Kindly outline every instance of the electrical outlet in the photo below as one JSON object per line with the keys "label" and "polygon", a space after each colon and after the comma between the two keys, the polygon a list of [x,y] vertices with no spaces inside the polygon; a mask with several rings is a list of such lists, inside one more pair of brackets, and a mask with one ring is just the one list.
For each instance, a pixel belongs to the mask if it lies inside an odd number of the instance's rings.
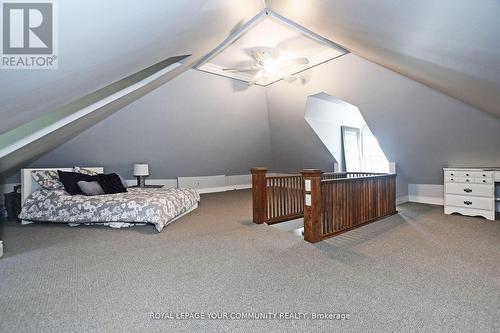
{"label": "electrical outlet", "polygon": [[310,194],[306,194],[305,197],[305,205],[307,206],[311,206],[312,203],[311,196]]}

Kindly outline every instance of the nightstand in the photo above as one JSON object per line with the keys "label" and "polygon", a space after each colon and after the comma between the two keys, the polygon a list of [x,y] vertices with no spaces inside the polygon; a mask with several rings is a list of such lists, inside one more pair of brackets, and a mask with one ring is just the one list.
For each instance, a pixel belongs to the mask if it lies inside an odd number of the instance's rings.
{"label": "nightstand", "polygon": [[134,186],[130,186],[127,188],[161,188],[165,186],[163,185],[146,185],[142,187],[140,187],[136,185]]}
{"label": "nightstand", "polygon": [[9,221],[13,221],[18,219],[18,217],[17,217],[21,212],[21,195],[19,192],[15,191],[13,192],[4,194],[4,205],[5,209],[7,212],[7,220]]}

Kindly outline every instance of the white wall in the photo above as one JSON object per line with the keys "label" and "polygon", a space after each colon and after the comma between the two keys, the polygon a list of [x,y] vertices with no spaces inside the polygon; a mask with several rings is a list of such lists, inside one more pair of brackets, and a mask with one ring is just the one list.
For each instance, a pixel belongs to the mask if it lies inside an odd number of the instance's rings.
{"label": "white wall", "polygon": [[357,107],[321,92],[320,94],[307,97],[305,116],[306,121],[320,138],[343,171],[342,158],[342,136],[341,127],[345,126],[358,128],[362,128],[366,124]]}
{"label": "white wall", "polygon": [[307,97],[322,92],[329,94],[357,106],[379,143],[389,161],[395,161],[398,166],[398,196],[407,195],[407,184],[442,184],[442,168],[446,166],[459,165],[500,165],[500,119],[457,100],[392,71],[352,54],[342,57],[311,69],[309,74],[310,80],[302,85],[299,79],[292,83],[281,81],[269,87],[267,93],[274,158],[284,171],[298,169],[306,165],[323,168],[328,166],[327,161],[320,158],[329,150],[316,143],[313,132],[305,122],[304,117]]}
{"label": "white wall", "polygon": [[[138,162],[150,163],[151,179],[171,179],[179,177],[225,175],[246,175],[252,166],[261,165],[271,166],[272,162],[268,115],[264,88],[256,86],[250,87],[246,84],[195,70],[190,70],[134,102],[90,128],[71,140],[25,166],[32,167],[70,167],[74,165],[93,165],[104,166],[108,172],[118,172],[128,179],[132,179],[132,164]],[[18,178],[12,177],[7,180],[14,182]]]}

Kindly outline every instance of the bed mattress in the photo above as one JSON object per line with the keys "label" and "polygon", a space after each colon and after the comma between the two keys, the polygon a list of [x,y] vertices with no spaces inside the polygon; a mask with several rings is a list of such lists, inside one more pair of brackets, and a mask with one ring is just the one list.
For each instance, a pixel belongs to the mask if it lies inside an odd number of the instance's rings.
{"label": "bed mattress", "polygon": [[167,225],[177,217],[191,210],[196,207],[200,199],[198,192],[192,189],[162,188],[129,188],[128,192],[95,196],[71,195],[62,190],[51,190],[41,189],[34,192],[25,200],[19,219],[27,221],[80,224],[85,223],[108,223],[113,222],[146,223],[153,224],[159,232]]}

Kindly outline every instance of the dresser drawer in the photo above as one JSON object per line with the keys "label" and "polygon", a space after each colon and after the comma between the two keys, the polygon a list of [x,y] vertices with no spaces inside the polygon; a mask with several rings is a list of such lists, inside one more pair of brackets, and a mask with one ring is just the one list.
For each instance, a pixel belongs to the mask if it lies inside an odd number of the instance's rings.
{"label": "dresser drawer", "polygon": [[474,178],[474,183],[481,184],[492,184],[494,183],[494,179],[492,178]]}
{"label": "dresser drawer", "polygon": [[458,182],[465,183],[474,183],[474,178],[468,177],[459,177],[458,180],[459,178]]}
{"label": "dresser drawer", "polygon": [[493,178],[494,174],[492,171],[473,171],[475,172],[471,172],[472,176],[472,177],[477,178]]}
{"label": "dresser drawer", "polygon": [[446,204],[447,206],[451,206],[465,208],[487,210],[489,211],[494,210],[494,202],[493,198],[477,197],[457,195],[453,195],[447,194],[445,198]]}
{"label": "dresser drawer", "polygon": [[453,177],[447,176],[449,177],[445,177],[445,182],[448,183],[462,183],[469,184],[467,183],[478,184],[492,184],[495,182],[493,178],[481,178],[475,177],[477,178],[457,177]]}
{"label": "dresser drawer", "polygon": [[496,174],[492,171],[462,171],[448,170],[446,171],[445,172],[445,178],[459,178],[457,177],[466,178],[494,178]]}
{"label": "dresser drawer", "polygon": [[471,196],[475,196],[494,197],[494,186],[491,184],[478,184],[456,183],[446,183],[445,188],[446,194],[464,195]]}
{"label": "dresser drawer", "polygon": [[[445,171],[445,177],[464,177],[469,177],[471,176],[471,172],[460,171],[456,171],[452,170],[450,171]],[[470,176],[466,176],[467,173]]]}
{"label": "dresser drawer", "polygon": [[445,181],[446,183],[453,182],[462,182],[463,177],[451,176],[445,176]]}

